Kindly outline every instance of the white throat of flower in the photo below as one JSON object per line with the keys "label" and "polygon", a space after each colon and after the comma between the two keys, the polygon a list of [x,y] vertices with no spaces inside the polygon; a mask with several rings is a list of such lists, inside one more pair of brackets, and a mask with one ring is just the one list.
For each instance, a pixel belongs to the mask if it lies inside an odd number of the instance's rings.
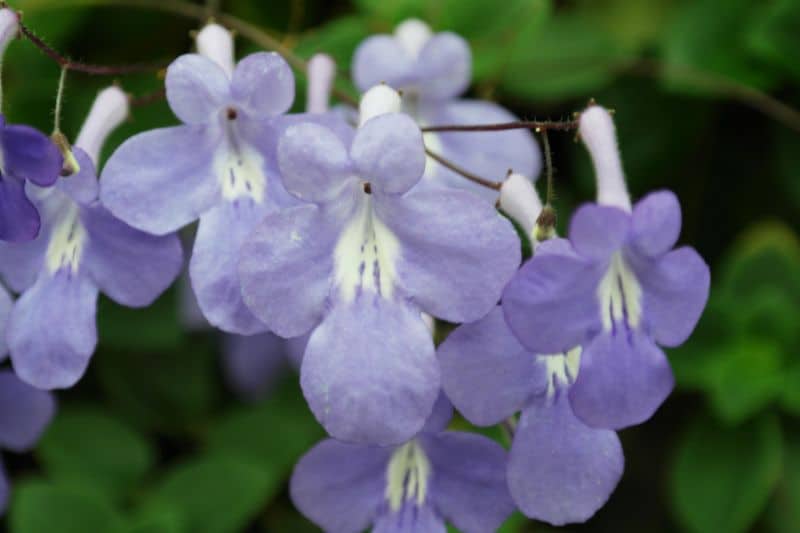
{"label": "white throat of flower", "polygon": [[635,275],[631,270],[620,252],[616,252],[612,257],[607,271],[600,283],[597,290],[603,327],[606,332],[612,331],[616,325],[626,325],[631,329],[637,328],[640,322],[642,313],[642,289]]}
{"label": "white throat of flower", "polygon": [[87,237],[87,233],[80,220],[78,205],[70,200],[64,202],[56,224],[51,232],[45,260],[47,269],[50,275],[62,270],[67,270],[74,274],[78,272]]}
{"label": "white throat of flower", "polygon": [[418,19],[408,19],[397,26],[394,31],[395,38],[406,52],[412,59],[417,59],[421,51],[433,35],[430,27],[425,23]]}
{"label": "white throat of flower", "polygon": [[404,502],[409,502],[421,507],[425,503],[431,471],[431,465],[422,448],[415,439],[395,449],[387,466],[385,497],[388,502],[392,512],[397,512],[402,506]]}
{"label": "white throat of flower", "polygon": [[111,86],[104,89],[98,94],[86,119],[78,135],[75,145],[85,151],[94,164],[98,166],[100,151],[110,133],[116,128],[129,116],[129,101],[127,96],[119,87]]}
{"label": "white throat of flower", "polygon": [[596,105],[592,105],[581,113],[579,124],[579,133],[590,154],[595,169],[597,184],[597,200],[599,204],[618,207],[628,212],[631,212],[631,202],[627,189],[618,148],[615,127],[610,113],[605,109]]}
{"label": "white throat of flower", "polygon": [[547,379],[547,384],[546,395],[547,399],[552,399],[559,388],[567,387],[576,381],[579,370],[582,351],[582,347],[578,346],[568,351],[558,354],[550,354],[541,356],[544,360],[546,367]]}
{"label": "white throat of flower", "polygon": [[230,78],[232,76],[235,66],[234,43],[232,34],[225,28],[215,23],[210,23],[203,27],[196,35],[196,40],[197,52],[201,55],[213,61],[223,69]]}
{"label": "white throat of flower", "polygon": [[361,292],[370,292],[390,299],[393,294],[397,260],[400,253],[400,242],[386,225],[375,215],[370,194],[358,192],[361,198],[354,214],[344,228],[334,249],[334,276],[341,298],[346,302],[352,302]]}
{"label": "white throat of flower", "polygon": [[256,203],[262,203],[265,197],[266,177],[264,170],[264,160],[259,152],[240,140],[236,131],[235,121],[227,120],[224,124],[225,129],[223,145],[218,148],[213,163],[215,173],[219,183],[223,199],[231,202],[243,197],[250,198]]}

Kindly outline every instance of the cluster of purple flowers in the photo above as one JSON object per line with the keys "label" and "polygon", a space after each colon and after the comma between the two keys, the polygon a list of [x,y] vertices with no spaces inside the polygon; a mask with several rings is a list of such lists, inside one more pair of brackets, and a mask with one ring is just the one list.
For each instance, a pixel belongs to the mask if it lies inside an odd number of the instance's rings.
{"label": "cluster of purple flowers", "polygon": [[[17,301],[0,292],[0,325],[17,377],[42,390],[70,387],[82,377],[97,343],[96,300],[100,291],[124,306],[147,306],[179,276],[185,258],[176,231],[197,221],[189,266],[190,284],[203,319],[226,333],[226,369],[245,394],[256,395],[279,360],[292,353],[309,407],[330,435],[299,461],[290,486],[296,507],[327,531],[446,531],[445,522],[475,533],[495,530],[514,509],[556,525],[587,520],[605,503],[623,473],[624,457],[615,431],[648,420],[671,391],[674,379],[660,346],[675,346],[687,339],[707,302],[709,269],[692,248],[674,248],[682,219],[676,196],[664,190],[630,205],[609,113],[595,105],[582,112],[579,132],[594,162],[598,181],[598,201],[581,207],[572,218],[568,239],[550,238],[536,223],[542,207],[531,180],[540,170],[540,152],[528,130],[481,133],[421,133],[423,124],[506,122],[514,117],[496,104],[457,98],[470,84],[471,57],[467,42],[452,33],[433,34],[423,22],[407,20],[394,33],[368,38],[355,52],[353,77],[363,95],[358,109],[327,109],[334,67],[324,55],[311,61],[307,113],[288,114],[296,93],[291,68],[277,53],[254,53],[235,63],[231,33],[210,23],[197,35],[197,53],[179,56],[166,71],[166,96],[181,125],[140,133],[120,145],[96,178],[101,145],[128,112],[125,94],[113,87],[100,93],[71,151],[81,169],[61,179],[62,155],[47,137],[25,126],[0,125],[0,273]],[[0,444],[15,450],[28,445],[52,413],[52,399],[7,374],[0,374]],[[454,407],[474,425],[515,425],[511,451],[478,434],[446,431]],[[426,148],[503,184],[499,192],[470,183],[426,156]],[[521,267],[520,241],[511,222],[496,209],[496,202],[530,234],[536,253]],[[436,349],[432,318],[462,324]],[[8,413],[2,398],[28,386],[31,401]]]}

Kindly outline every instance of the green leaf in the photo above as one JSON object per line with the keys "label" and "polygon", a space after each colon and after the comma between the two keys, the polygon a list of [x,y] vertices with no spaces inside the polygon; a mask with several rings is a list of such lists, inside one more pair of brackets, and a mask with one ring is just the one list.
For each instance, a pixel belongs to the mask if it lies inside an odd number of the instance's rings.
{"label": "green leaf", "polygon": [[10,514],[10,532],[15,533],[49,533],[53,532],[64,533],[115,532],[120,525],[122,520],[109,502],[93,492],[86,492],[75,486],[67,486],[39,481],[26,481],[15,486]]}
{"label": "green leaf", "polygon": [[266,473],[277,477],[282,481],[290,472],[298,458],[316,442],[324,437],[324,433],[307,407],[295,378],[286,381],[266,400],[257,405],[241,407],[232,410],[212,424],[208,434],[207,447],[210,452],[245,458],[253,464],[261,465]]}
{"label": "green leaf", "polygon": [[143,513],[147,515],[177,511],[181,521],[181,531],[188,533],[232,533],[243,531],[247,523],[253,519],[263,505],[271,499],[276,486],[261,469],[242,459],[223,455],[208,455],[184,463],[174,468],[149,492],[143,505]]}
{"label": "green leaf", "polygon": [[179,306],[177,290],[173,287],[151,305],[144,309],[128,308],[115,303],[107,298],[101,298],[98,307],[98,328],[101,347],[123,350],[171,350],[180,347],[184,339],[183,329],[180,324],[178,314]]}
{"label": "green leaf", "polygon": [[676,516],[687,530],[702,533],[733,533],[746,531],[764,509],[781,475],[782,459],[781,429],[775,417],[763,417],[738,428],[726,428],[705,417],[699,417],[690,426],[679,442],[671,476],[671,499]]}
{"label": "green leaf", "polygon": [[78,484],[113,498],[124,496],[154,464],[154,453],[149,442],[138,433],[96,408],[69,408],[62,410],[44,434],[37,448],[36,452],[49,476],[55,479]]}
{"label": "green leaf", "polygon": [[795,0],[778,0],[766,3],[766,8],[763,13],[752,21],[747,41],[750,49],[754,54],[782,69],[796,80],[800,82],[800,63],[797,59],[800,55],[800,3]]}
{"label": "green leaf", "polygon": [[793,430],[788,431],[784,443],[784,462],[783,477],[767,514],[767,521],[771,526],[771,530],[777,533],[796,533],[798,524],[800,524],[800,432],[796,426]]}
{"label": "green leaf", "polygon": [[800,416],[800,362],[797,362],[785,371],[785,375],[784,388],[780,399],[781,407],[790,413],[796,416]]}
{"label": "green leaf", "polygon": [[627,60],[624,51],[604,29],[588,18],[572,14],[561,14],[552,18],[542,26],[534,25],[523,29],[512,44],[507,46],[505,52],[508,56],[502,80],[502,88],[515,96],[532,99],[564,99],[588,94],[597,90],[612,80],[616,69]]}
{"label": "green leaf", "polygon": [[182,524],[182,518],[179,512],[171,509],[164,509],[147,514],[143,514],[132,519],[120,529],[120,533],[183,533]]}
{"label": "green leaf", "polygon": [[732,340],[717,348],[719,355],[712,368],[708,368],[710,383],[710,405],[715,414],[728,424],[737,424],[754,415],[780,396],[784,387],[784,372],[780,347],[772,342],[749,338],[741,338]]}
{"label": "green leaf", "polygon": [[691,81],[694,76],[686,75],[686,69],[696,72],[720,75],[756,88],[769,88],[774,82],[775,76],[751,61],[746,51],[745,38],[749,25],[763,3],[749,0],[695,0],[683,4],[665,33],[662,49],[662,57],[666,64],[674,68],[671,74],[668,69],[666,78],[671,88],[685,90],[693,93],[698,91],[698,84]]}

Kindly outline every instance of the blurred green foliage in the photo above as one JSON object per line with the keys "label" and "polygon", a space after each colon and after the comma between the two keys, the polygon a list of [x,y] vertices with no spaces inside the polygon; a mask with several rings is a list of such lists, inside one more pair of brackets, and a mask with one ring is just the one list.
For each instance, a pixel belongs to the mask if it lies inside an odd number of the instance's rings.
{"label": "blurred green foliage", "polygon": [[[523,117],[562,117],[582,108],[591,96],[614,110],[631,191],[637,196],[663,186],[677,191],[684,209],[683,242],[695,246],[711,265],[713,285],[708,309],[691,340],[670,353],[679,386],[651,422],[622,432],[627,462],[625,477],[607,506],[588,524],[568,529],[586,531],[794,532],[800,523],[800,309],[800,132],[787,127],[787,111],[775,108],[773,98],[800,108],[800,0],[508,0],[502,3],[474,0],[293,0],[279,1],[222,0],[221,8],[275,34],[304,58],[320,50],[333,55],[343,76],[339,87],[353,91],[346,77],[354,48],[368,34],[388,31],[407,16],[421,17],[438,30],[454,30],[470,40],[474,57],[474,96],[497,100]],[[206,533],[315,530],[290,506],[286,482],[296,459],[324,434],[309,413],[292,376],[264,401],[245,406],[222,384],[218,339],[213,333],[186,333],[177,315],[178,295],[173,289],[147,310],[125,310],[104,299],[100,305],[100,347],[83,382],[61,395],[61,411],[32,456],[7,460],[16,484],[7,524],[11,532]],[[164,62],[190,49],[196,21],[144,8],[97,5],[104,1],[16,0],[11,5],[25,12],[25,22],[50,44],[78,59],[100,63]],[[11,45],[4,62],[4,110],[10,121],[27,122],[49,132],[59,68],[27,42]],[[582,147],[567,134],[552,137],[562,233],[574,206],[593,195],[591,167]],[[96,91],[113,80],[70,73],[62,122],[67,135],[75,135]],[[130,120],[114,135],[105,153],[136,132],[175,123],[164,101],[135,109]],[[141,95],[160,89],[160,76],[136,75],[117,80],[132,94]],[[515,514],[502,532],[550,530]],[[299,77],[296,109],[302,109],[306,81]],[[240,53],[257,49],[241,39]]]}

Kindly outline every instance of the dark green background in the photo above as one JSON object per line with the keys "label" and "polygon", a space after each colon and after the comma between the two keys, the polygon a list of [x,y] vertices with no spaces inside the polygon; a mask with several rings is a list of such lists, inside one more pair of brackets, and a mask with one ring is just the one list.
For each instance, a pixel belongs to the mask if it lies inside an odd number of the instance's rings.
{"label": "dark green background", "polygon": [[[615,110],[621,148],[631,191],[637,197],[662,186],[677,191],[685,213],[681,242],[695,246],[711,265],[713,286],[708,309],[690,342],[669,352],[679,383],[676,391],[648,424],[622,432],[627,462],[625,476],[610,501],[588,524],[566,529],[592,531],[794,532],[800,530],[800,258],[800,135],[797,112],[769,113],[774,99],[800,108],[800,0],[504,0],[267,1],[223,0],[221,8],[275,34],[304,58],[319,50],[332,54],[345,74],[355,45],[368,34],[389,31],[406,16],[419,16],[438,30],[456,30],[471,42],[475,60],[472,96],[495,99],[525,118],[567,117],[592,98]],[[218,336],[183,332],[176,316],[177,298],[173,289],[148,310],[125,310],[103,299],[100,308],[100,345],[85,379],[74,389],[60,394],[61,411],[34,453],[4,458],[16,485],[6,523],[11,532],[218,533],[246,531],[314,531],[314,527],[293,511],[285,485],[295,459],[324,435],[305,408],[293,377],[260,404],[244,405],[225,387],[220,373]],[[102,6],[102,0],[19,0],[10,4],[25,11],[25,22],[45,40],[76,59],[99,63],[164,62],[190,49],[196,21],[142,7]],[[4,111],[11,122],[26,122],[50,132],[58,68],[31,44],[12,42],[4,62]],[[593,196],[591,168],[585,151],[568,132],[552,135],[561,232],[574,205]],[[74,137],[97,90],[113,80],[76,73],[69,75],[62,124],[66,134]],[[114,135],[105,154],[132,133],[176,122],[163,101],[133,110],[131,120]],[[149,73],[117,79],[128,92],[140,95],[159,89],[161,79]],[[503,532],[548,530],[515,514]],[[298,109],[302,109],[303,79],[298,78]],[[240,55],[257,49],[240,39]]]}

